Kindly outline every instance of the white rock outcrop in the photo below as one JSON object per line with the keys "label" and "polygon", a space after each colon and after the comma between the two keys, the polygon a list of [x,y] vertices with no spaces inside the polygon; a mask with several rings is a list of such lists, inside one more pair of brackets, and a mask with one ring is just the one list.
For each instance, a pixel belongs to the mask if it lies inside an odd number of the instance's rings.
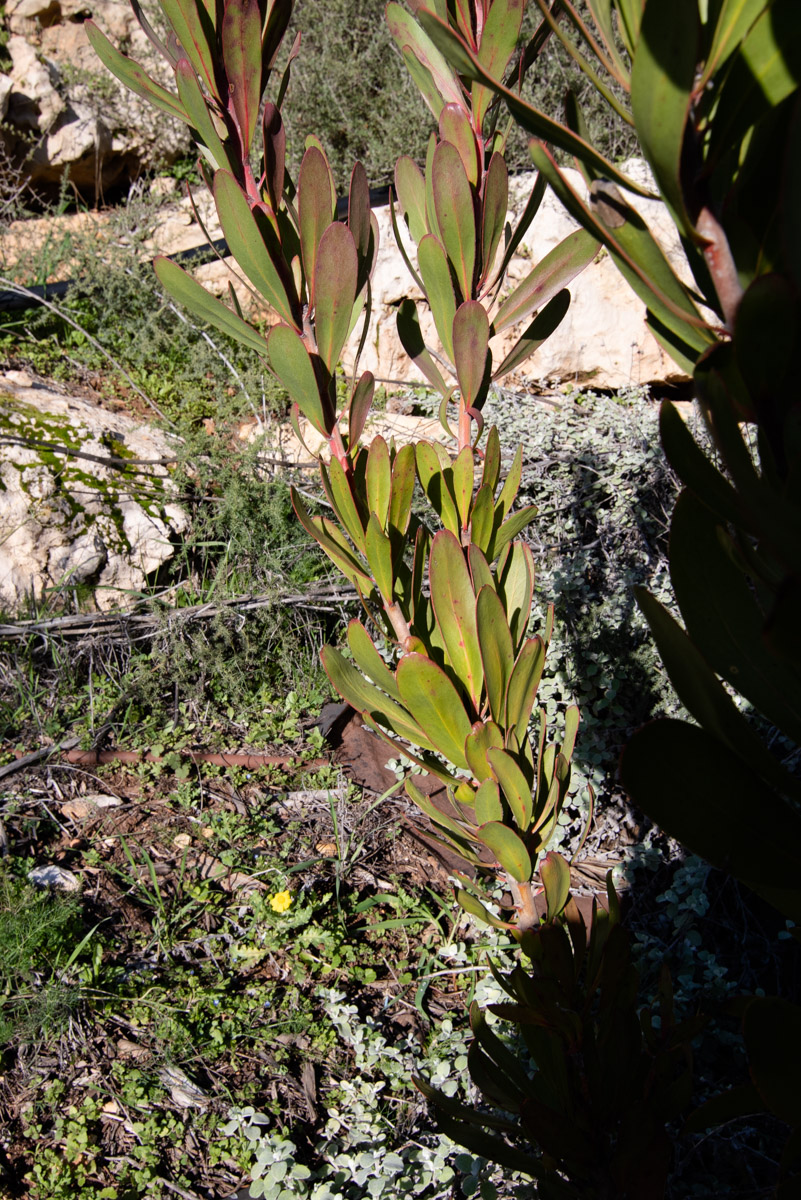
{"label": "white rock outcrop", "polygon": [[0,379],[0,606],[14,614],[30,599],[40,603],[46,592],[89,584],[99,609],[127,607],[144,587],[148,577],[172,556],[176,537],[186,529],[189,518],[176,502],[164,460],[175,454],[175,445],[165,434],[87,401],[35,386],[22,373],[9,373]]}

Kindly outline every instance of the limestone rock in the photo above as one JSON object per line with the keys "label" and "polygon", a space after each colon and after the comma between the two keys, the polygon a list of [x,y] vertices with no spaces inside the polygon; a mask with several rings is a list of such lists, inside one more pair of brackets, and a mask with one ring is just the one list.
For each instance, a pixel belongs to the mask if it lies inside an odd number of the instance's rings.
{"label": "limestone rock", "polygon": [[[158,461],[176,452],[168,436],[82,399],[60,395],[13,373],[0,378],[0,418],[5,444],[0,450],[0,605],[16,613],[28,598],[40,602],[48,590],[91,587],[98,609],[126,607],[145,586],[147,577],[172,556],[175,537],[187,527],[188,517],[175,502],[167,468]],[[52,450],[53,446],[69,448],[70,454]]]}

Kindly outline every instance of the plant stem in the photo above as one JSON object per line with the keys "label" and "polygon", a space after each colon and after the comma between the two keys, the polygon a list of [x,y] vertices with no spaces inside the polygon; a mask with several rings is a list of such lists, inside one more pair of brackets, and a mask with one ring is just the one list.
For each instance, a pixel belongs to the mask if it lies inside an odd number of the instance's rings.
{"label": "plant stem", "polygon": [[696,224],[697,232],[708,242],[702,251],[719,299],[728,332],[732,333],[737,312],[743,291],[729,244],[722,227],[709,208],[703,207],[699,215]]}
{"label": "plant stem", "polygon": [[537,928],[541,922],[535,901],[533,888],[531,882],[520,883],[507,874],[507,879],[515,904],[518,915],[516,926],[521,933],[533,928]]}

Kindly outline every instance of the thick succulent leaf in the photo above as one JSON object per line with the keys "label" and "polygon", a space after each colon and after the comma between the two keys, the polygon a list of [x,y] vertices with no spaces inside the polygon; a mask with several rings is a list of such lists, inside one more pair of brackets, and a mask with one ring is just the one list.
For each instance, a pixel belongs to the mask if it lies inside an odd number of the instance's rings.
{"label": "thick succulent leaf", "polygon": [[568,900],[570,891],[570,869],[565,859],[558,852],[550,852],[544,856],[539,865],[539,870],[546,896],[547,912],[547,919],[552,922],[561,914]]}
{"label": "thick succulent leaf", "polygon": [[661,828],[693,852],[740,880],[795,922],[801,921],[801,874],[798,869],[797,847],[801,844],[801,816],[785,802],[735,754],[713,736],[692,725],[674,720],[659,720],[636,732],[624,751],[621,766],[623,785],[634,800]]}
{"label": "thick succulent leaf", "polygon": [[397,328],[399,339],[405,351],[427,379],[441,394],[446,395],[451,391],[425,345],[420,326],[419,319],[414,301],[410,299],[404,299],[398,307],[397,314]]}
{"label": "thick succulent leaf", "polygon": [[778,1118],[796,1129],[801,1126],[801,1100],[794,1071],[788,1069],[788,1064],[801,1062],[801,1007],[780,997],[756,997],[746,1007],[743,1019],[743,1034],[747,1052],[750,1075],[765,1105]]}
{"label": "thick succulent leaf", "polygon": [[416,445],[416,462],[418,476],[424,492],[435,511],[447,529],[458,538],[460,523],[455,503],[448,489],[442,464],[432,443],[422,442]]}
{"label": "thick succulent leaf", "polygon": [[474,809],[476,823],[482,825],[491,822],[502,822],[504,817],[504,811],[498,783],[495,779],[490,777],[482,782],[476,793]]}
{"label": "thick succulent leaf", "polygon": [[443,104],[453,102],[461,105],[462,99],[460,85],[447,61],[428,36],[409,13],[404,10],[400,4],[391,1],[386,10],[387,24],[425,101],[437,120]]}
{"label": "thick succulent leaf", "polygon": [[474,408],[482,390],[487,372],[489,321],[484,307],[476,301],[466,300],[457,310],[453,322],[453,355],[463,402],[467,408]]}
{"label": "thick succulent leaf", "polygon": [[331,646],[325,645],[321,652],[321,660],[325,671],[333,687],[357,711],[369,717],[377,724],[399,736],[427,750],[435,749],[424,733],[411,718],[408,712],[363,677],[359,671]]}
{"label": "thick succulent leaf", "polygon": [[660,438],[668,461],[681,479],[712,511],[725,520],[739,524],[741,515],[737,493],[728,480],[722,475],[695,441],[680,413],[669,401],[663,401],[660,410]]}
{"label": "thick succulent leaf", "polygon": [[476,837],[491,850],[503,869],[518,882],[526,882],[531,879],[532,865],[530,856],[522,840],[512,829],[500,822],[488,822],[478,829]]}
{"label": "thick succulent leaf", "polygon": [[462,104],[448,103],[441,109],[439,116],[439,131],[440,139],[453,145],[457,150],[462,161],[467,178],[474,188],[478,186],[480,169],[480,159],[478,146],[470,118]]}
{"label": "thick succulent leaf", "polygon": [[273,102],[266,102],[262,120],[264,151],[265,179],[270,205],[275,213],[281,206],[283,196],[285,175],[286,145],[286,131],[280,111]]}
{"label": "thick succulent leaf", "polygon": [[651,4],[646,6],[632,68],[631,85],[631,103],[639,141],[652,168],[660,192],[685,236],[694,236],[694,224],[686,208],[681,179],[681,161],[687,125],[692,107],[700,31],[697,0],[672,0],[669,5]]}
{"label": "thick succulent leaf", "polygon": [[464,911],[475,917],[494,928],[499,929],[510,930],[514,928],[513,924],[499,920],[474,896],[465,890],[457,888],[455,894],[457,902]]}
{"label": "thick succulent leaf", "polygon": [[349,622],[347,636],[348,644],[356,664],[367,677],[397,702],[402,703],[393,672],[389,669],[376,648],[363,624],[355,619]]}
{"label": "thick succulent leaf", "polygon": [[502,304],[493,320],[493,331],[497,333],[520,321],[535,309],[539,310],[585,268],[592,262],[601,247],[599,241],[584,229],[578,229],[572,233],[547,254],[528,276],[520,283]]}
{"label": "thick succulent leaf", "polygon": [[484,179],[481,209],[481,284],[487,279],[492,271],[506,220],[508,207],[508,171],[505,160],[498,152],[492,154]]}
{"label": "thick succulent leaf", "polygon": [[272,225],[264,218],[258,220],[244,193],[232,175],[226,171],[217,171],[214,180],[214,196],[221,224],[230,252],[250,280],[284,321],[296,328],[301,326],[298,301],[291,273],[285,262],[282,250]]}
{"label": "thick succulent leaf", "polygon": [[414,720],[425,732],[427,740],[450,762],[458,768],[468,768],[464,751],[465,741],[471,730],[471,723],[458,692],[446,674],[433,662],[422,654],[412,652],[401,659],[396,672],[398,686],[405,705]]}
{"label": "thick succulent leaf", "polygon": [[526,632],[531,609],[535,578],[534,558],[530,549],[525,543],[517,542],[512,545],[499,566],[497,574],[497,589],[502,599],[515,646],[517,649]]}
{"label": "thick succulent leaf", "polygon": [[[302,160],[298,179],[297,194],[298,215],[303,266],[309,289],[314,281],[318,248],[324,232],[335,218],[336,199],[329,165],[322,150],[313,145],[306,150]],[[310,297],[310,303],[314,304],[313,293]]]}
{"label": "thick succulent leaf", "polygon": [[364,166],[358,161],[353,168],[350,179],[348,209],[348,227],[353,237],[359,258],[364,259],[369,253],[371,232],[369,183]]}
{"label": "thick succulent leaf", "polygon": [[514,663],[514,654],[511,635],[502,601],[492,586],[485,586],[480,589],[476,602],[476,621],[488,701],[492,717],[499,725],[506,726],[505,705],[506,691]]}
{"label": "thick succulent leaf", "polygon": [[601,38],[612,69],[608,72],[614,77],[625,87],[628,83],[630,73],[628,65],[619,51],[617,43],[618,35],[613,23],[612,12],[613,0],[587,0],[595,24]]}
{"label": "thick succulent leaf", "polygon": [[[453,836],[463,842],[469,834],[469,828],[440,811],[432,802],[414,783],[411,778],[406,778],[405,783],[405,788],[409,796],[418,807],[444,832],[449,842]],[[455,844],[458,851],[459,842]]]}
{"label": "thick succulent leaf", "polygon": [[686,346],[685,357],[696,359],[717,340],[703,320],[684,285],[678,280],[661,248],[635,210],[624,202],[618,206],[625,220],[613,229],[586,204],[569,185],[549,153],[540,143],[532,141],[529,147],[534,162],[569,212],[584,228],[589,230],[605,245],[625,279],[650,310]]}
{"label": "thick succulent leaf", "polygon": [[[273,68],[292,15],[293,0],[273,0],[267,6],[267,12],[262,34],[262,51],[264,67],[270,72]],[[297,55],[300,47],[300,32],[298,32],[291,48],[286,70]],[[277,104],[281,104],[288,80],[285,75]],[[263,72],[263,86],[267,86]]]}
{"label": "thick succulent leaf", "polygon": [[207,321],[218,329],[263,357],[267,356],[266,342],[251,326],[214,296],[178,265],[165,257],[159,256],[154,261],[154,270],[160,282],[170,296],[202,320]]}
{"label": "thick succulent leaf", "polygon": [[500,555],[509,543],[515,539],[535,518],[538,510],[534,505],[526,507],[511,515],[494,534],[487,556],[491,560]]}
{"label": "thick succulent leaf", "polygon": [[166,114],[188,124],[192,123],[177,97],[152,79],[141,66],[119,51],[91,20],[87,20],[82,26],[93,49],[107,69],[130,90]]}
{"label": "thick succulent leaf", "polygon": [[372,404],[375,386],[375,379],[371,372],[367,371],[363,373],[352,394],[348,412],[348,443],[351,450],[355,447],[361,436]]}
{"label": "thick succulent leaf", "polygon": [[489,748],[487,754],[493,773],[499,784],[517,825],[524,834],[531,824],[533,809],[532,788],[515,759],[504,749]]}
{"label": "thick succulent leaf", "polygon": [[491,286],[495,287],[504,277],[513,256],[534,219],[544,197],[547,185],[543,176],[537,172],[532,189],[523,212],[509,239],[505,241],[505,246],[500,265],[496,272]]}
{"label": "thick succulent leaf", "polygon": [[539,636],[524,642],[510,676],[506,699],[506,722],[508,727],[513,728],[519,741],[525,737],[546,660],[546,654],[544,642]]}
{"label": "thick succulent leaf", "polygon": [[475,778],[482,782],[493,777],[487,757],[487,752],[491,747],[503,748],[503,736],[499,727],[493,720],[475,722],[465,743],[465,754],[470,768]]}
{"label": "thick succulent leaf", "polygon": [[439,338],[449,359],[454,359],[453,328],[456,311],[456,301],[448,258],[442,245],[434,235],[426,234],[418,245],[418,265]]}
{"label": "thick succulent leaf", "polygon": [[499,379],[512,370],[516,369],[533,354],[554,332],[566,315],[571,299],[569,291],[565,289],[551,299],[542,311],[538,313],[492,375],[493,380]]}
{"label": "thick succulent leaf", "polygon": [[321,237],[317,251],[313,286],[315,331],[318,350],[329,372],[333,373],[349,332],[352,308],[355,301],[358,269],[358,257],[353,235],[347,226],[335,221],[327,227]]}
{"label": "thick succulent leaf", "polygon": [[229,156],[216,128],[205,96],[198,81],[194,68],[186,58],[181,58],[176,66],[175,74],[178,98],[191,125],[197,133],[200,140],[207,148],[217,169],[230,168]]}
{"label": "thick succulent leaf", "polygon": [[482,477],[482,485],[488,485],[493,495],[499,479],[501,462],[500,447],[500,440],[497,427],[493,426],[490,430],[488,435],[484,453],[484,465]]}
{"label": "thick succulent leaf", "polygon": [[475,543],[471,542],[467,549],[469,567],[474,591],[477,596],[482,586],[496,587],[495,581],[485,556]]}
{"label": "thick succulent leaf", "polygon": [[495,511],[493,495],[491,488],[485,484],[477,492],[473,505],[471,517],[471,539],[473,544],[486,554],[492,542],[493,533],[495,528]]}
{"label": "thick succulent leaf", "polygon": [[477,248],[476,214],[473,193],[458,152],[450,143],[440,142],[434,152],[431,173],[431,183],[439,235],[455,274],[463,300],[471,299]]}
{"label": "thick succulent leaf", "polygon": [[431,547],[429,571],[432,601],[436,618],[447,652],[449,662],[477,709],[480,702],[482,686],[482,662],[476,623],[476,600],[464,552],[457,538],[450,531],[442,530],[434,536]]}
{"label": "thick succulent leaf", "polygon": [[686,491],[679,499],[672,518],[670,544],[670,571],[675,594],[688,634],[713,670],[724,678],[794,742],[801,743],[801,689],[798,675],[791,666],[769,652],[763,641],[765,620],[748,579],[736,565],[723,545],[729,534],[719,529],[709,509]]}
{"label": "thick succulent leaf", "polygon": [[361,518],[348,480],[341,464],[337,458],[332,456],[330,463],[326,468],[321,462],[320,469],[327,496],[338,520],[345,530],[358,551],[364,556],[366,552],[365,536]]}
{"label": "thick succulent leaf", "polygon": [[413,240],[418,244],[428,231],[425,197],[425,178],[414,160],[405,155],[398,159],[395,168],[395,188],[399,203]]}
{"label": "thick succulent leaf", "polygon": [[518,493],[522,476],[522,447],[518,446],[511,466],[507,474],[496,504],[496,511],[501,519],[506,517]]}
{"label": "thick succulent leaf", "polygon": [[321,395],[317,374],[311,357],[303,341],[297,332],[288,325],[276,325],[269,332],[266,340],[271,368],[293,401],[304,415],[322,435],[329,436],[333,427],[333,414]]}
{"label": "thick succulent leaf", "polygon": [[248,155],[257,123],[261,96],[262,63],[261,58],[261,17],[258,0],[226,0],[222,24],[222,56],[228,87],[228,101],[233,110],[239,130],[244,155]]}
{"label": "thick succulent leaf", "polygon": [[386,527],[391,497],[392,483],[389,449],[383,437],[377,436],[370,445],[367,460],[365,479],[368,511],[376,515],[381,529]]}
{"label": "thick succulent leaf", "polygon": [[478,61],[490,77],[502,80],[517,45],[526,6],[525,0],[493,0],[486,17],[477,54]]}
{"label": "thick succulent leaf", "polygon": [[451,480],[453,494],[462,528],[467,529],[469,521],[473,489],[474,467],[473,452],[472,447],[466,446],[459,453],[453,463],[451,470]]}
{"label": "thick succulent leaf", "polygon": [[515,92],[490,76],[482,67],[476,57],[447,25],[428,12],[421,11],[420,21],[427,33],[459,74],[483,84],[504,98],[514,119],[530,133],[578,158],[603,176],[641,195],[650,194],[627,177],[593,147],[557,121],[553,120],[524,100]]}
{"label": "thick succulent leaf", "polygon": [[384,602],[390,604],[393,598],[392,544],[389,538],[383,531],[383,526],[375,512],[371,512],[365,533],[366,553],[369,566]]}
{"label": "thick succulent leaf", "polygon": [[294,510],[305,530],[321,547],[326,554],[348,580],[366,597],[374,591],[374,582],[365,572],[362,565],[356,558],[339,528],[332,522],[320,517],[311,517],[303,504],[302,500],[295,490],[291,488],[291,497]]}
{"label": "thick succulent leaf", "polygon": [[391,483],[391,496],[388,517],[389,528],[404,536],[408,529],[412,514],[411,507],[415,478],[415,456],[414,447],[408,443],[398,451],[392,464]]}
{"label": "thick succulent leaf", "polygon": [[564,733],[560,754],[568,764],[574,752],[580,720],[580,712],[578,706],[573,704],[566,709],[564,720]]}
{"label": "thick succulent leaf", "polygon": [[212,96],[217,100],[224,103],[224,98],[220,95],[215,74],[215,62],[217,54],[217,40],[213,19],[205,5],[197,3],[193,0],[160,0],[161,9],[189,60]]}

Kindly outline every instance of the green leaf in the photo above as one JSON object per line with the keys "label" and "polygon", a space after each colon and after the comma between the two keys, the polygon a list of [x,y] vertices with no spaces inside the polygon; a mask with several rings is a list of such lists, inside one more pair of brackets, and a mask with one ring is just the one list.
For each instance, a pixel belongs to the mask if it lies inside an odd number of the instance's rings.
{"label": "green leaf", "polygon": [[395,188],[399,203],[413,240],[419,245],[428,230],[425,199],[425,181],[422,173],[416,163],[406,155],[398,159],[395,168]]}
{"label": "green leaf", "polygon": [[495,581],[485,556],[476,544],[472,542],[467,549],[469,567],[474,591],[477,595],[481,588],[486,585],[495,588]]}
{"label": "green leaf", "polygon": [[452,360],[454,356],[453,335],[454,318],[456,313],[456,302],[447,255],[439,240],[433,234],[426,234],[418,245],[418,266],[439,338],[448,357]]}
{"label": "green leaf", "polygon": [[422,442],[416,445],[416,462],[418,476],[424,492],[435,511],[442,521],[448,531],[458,538],[460,523],[457,510],[446,484],[443,467],[432,443]]}
{"label": "green leaf", "polygon": [[348,227],[353,237],[359,259],[365,259],[369,253],[371,233],[371,214],[368,178],[364,167],[360,162],[356,162],[352,170],[349,189],[348,214]]}
{"label": "green leaf", "polygon": [[391,732],[429,751],[436,749],[419,726],[413,720],[407,711],[362,677],[359,671],[332,647],[327,645],[321,652],[321,660],[325,671],[333,687],[356,710]]}
{"label": "green leaf", "polygon": [[181,59],[175,67],[175,76],[179,100],[191,125],[196,132],[200,140],[208,149],[217,170],[231,167],[229,155],[215,127],[206,98],[200,86],[194,69],[187,59]]}
{"label": "green leaf", "polygon": [[326,228],[321,237],[317,251],[314,278],[314,322],[318,350],[329,372],[334,373],[342,350],[349,333],[351,314],[356,295],[358,259],[353,235],[346,225],[335,221]]}
{"label": "green leaf", "polygon": [[564,126],[547,116],[525,101],[515,92],[490,76],[482,67],[475,56],[449,27],[430,13],[423,10],[419,15],[422,26],[459,74],[483,84],[504,98],[514,119],[530,133],[576,157],[603,176],[640,195],[647,196],[648,192],[627,177],[593,147]]}
{"label": "green leaf", "polygon": [[686,354],[695,360],[717,340],[704,321],[685,287],[674,273],[664,253],[636,211],[624,201],[615,205],[625,219],[619,227],[611,228],[587,206],[570,186],[545,147],[533,141],[529,148],[533,160],[571,216],[605,245],[629,285],[657,318],[687,346]]}
{"label": "green leaf", "polygon": [[459,850],[459,841],[465,840],[472,830],[464,824],[457,821],[440,811],[426,795],[420,791],[409,777],[405,781],[405,789],[412,800],[435,824],[448,834],[460,840],[455,844]]}
{"label": "green leaf", "polygon": [[626,746],[621,763],[622,783],[633,800],[667,833],[695,853],[746,884],[797,924],[801,919],[801,883],[797,848],[801,843],[801,817],[737,756],[715,737],[694,726],[675,720],[657,720],[638,731]]}
{"label": "green leaf", "polygon": [[348,412],[348,444],[350,449],[354,448],[361,437],[372,404],[375,385],[375,379],[371,372],[367,371],[362,374],[352,394]]}
{"label": "green leaf", "polygon": [[530,549],[524,542],[515,542],[499,562],[497,574],[497,589],[502,599],[515,646],[517,649],[527,630],[533,596],[535,577],[534,557]]}
{"label": "green leaf", "polygon": [[501,305],[493,320],[493,331],[497,333],[521,320],[535,309],[540,309],[594,260],[600,247],[599,241],[584,229],[577,229],[551,250]]}
{"label": "green leaf", "polygon": [[208,322],[224,333],[257,353],[264,359],[267,355],[266,341],[245,321],[210,293],[190,275],[175,263],[160,255],[154,261],[154,269],[158,279],[170,296],[201,319]]}
{"label": "green leaf", "polygon": [[484,179],[481,210],[482,224],[482,236],[481,240],[482,252],[480,287],[488,279],[492,271],[506,220],[508,208],[508,172],[505,160],[501,154],[494,152],[491,157]]}
{"label": "green leaf", "polygon": [[505,749],[490,748],[487,753],[487,757],[518,827],[523,833],[527,832],[531,824],[533,808],[532,789],[519,765]]}
{"label": "green leaf", "polygon": [[477,54],[478,61],[491,78],[502,79],[518,42],[526,5],[525,0],[493,0],[486,17]]}
{"label": "green leaf", "polygon": [[499,725],[505,725],[505,709],[506,691],[514,663],[514,654],[511,635],[502,601],[493,587],[486,585],[479,592],[476,602],[476,619],[480,649],[488,700],[492,717]]}
{"label": "green leaf", "polygon": [[687,126],[694,100],[694,87],[698,58],[700,32],[697,0],[671,0],[670,4],[650,4],[645,7],[631,74],[631,104],[638,136],[645,155],[651,166],[661,194],[685,237],[695,237],[694,223],[686,209],[681,177],[681,161]]}
{"label": "green leaf", "polygon": [[715,30],[702,75],[696,86],[698,93],[702,94],[707,85],[737,48],[755,22],[765,12],[765,0],[721,0]]}
{"label": "green leaf", "polygon": [[547,919],[552,922],[561,914],[568,900],[570,892],[570,869],[565,859],[558,852],[549,852],[544,856],[539,865],[539,870],[546,896],[547,910]]}
{"label": "green leaf", "polygon": [[441,140],[454,146],[459,154],[468,180],[474,187],[478,187],[480,168],[479,151],[471,120],[462,104],[449,103],[442,108],[439,115],[439,133]]}
{"label": "green leaf", "polygon": [[510,371],[516,369],[534,353],[550,337],[566,315],[571,301],[570,293],[565,289],[549,301],[545,307],[532,321],[492,375],[493,380],[499,379]]}
{"label": "green leaf", "polygon": [[450,143],[440,142],[434,152],[431,173],[431,182],[434,204],[440,237],[458,282],[463,300],[469,300],[472,295],[473,278],[476,262],[476,219],[473,193],[458,152]]}
{"label": "green leaf", "polygon": [[375,646],[365,628],[358,620],[354,619],[349,622],[347,636],[348,644],[357,665],[368,678],[400,704],[401,698],[394,675],[387,666]]}
{"label": "green leaf", "polygon": [[[324,232],[334,219],[336,208],[336,195],[328,162],[320,149],[312,145],[305,152],[302,160],[298,179],[297,198],[300,239],[303,265],[308,288],[312,289],[315,276],[318,248]],[[313,306],[316,300],[312,291],[308,301]]]}
{"label": "green leaf", "polygon": [[408,529],[411,517],[411,507],[415,476],[415,452],[412,444],[407,444],[398,451],[392,464],[391,495],[388,518],[389,528],[404,536]]}
{"label": "green leaf", "polygon": [[458,454],[452,465],[452,490],[462,528],[466,531],[469,521],[472,497],[474,464],[472,447],[466,446]]}
{"label": "green leaf", "polygon": [[413,719],[425,732],[427,740],[450,762],[458,768],[468,768],[464,751],[465,741],[471,730],[471,723],[456,689],[446,674],[428,658],[418,653],[404,655],[398,665],[396,678],[403,701]]}
{"label": "green leaf", "polygon": [[529,506],[511,515],[501,526],[494,535],[491,546],[487,552],[487,557],[491,560],[498,556],[514,538],[526,528],[535,519],[538,509],[534,506]]}
{"label": "green leaf", "polygon": [[356,548],[363,555],[367,554],[363,525],[353,495],[349,481],[339,460],[332,456],[327,468],[320,467],[324,471],[323,480],[329,484],[326,490],[337,518],[344,527]]}
{"label": "green leaf", "polygon": [[409,70],[425,101],[437,120],[443,104],[451,102],[462,104],[460,85],[448,63],[425,32],[420,27],[411,15],[404,10],[399,3],[391,2],[386,7],[386,20],[391,33],[400,49]]}
{"label": "green leaf", "polygon": [[326,554],[348,580],[366,596],[374,591],[374,581],[365,573],[362,566],[355,557],[337,526],[323,518],[310,516],[296,491],[291,489],[292,504],[298,518],[309,535],[316,540]]}
{"label": "green leaf", "polygon": [[183,51],[212,96],[222,104],[223,98],[217,85],[215,66],[217,51],[217,39],[213,20],[209,10],[203,3],[197,3],[193,0],[160,0],[161,10],[172,28]]}
{"label": "green leaf", "polygon": [[546,660],[545,644],[539,636],[524,642],[510,676],[506,701],[506,723],[509,728],[513,728],[519,741],[525,737]]}
{"label": "green leaf", "polygon": [[373,439],[368,453],[365,479],[368,510],[375,515],[382,530],[386,527],[392,488],[392,482],[389,450],[385,441],[380,435]]}
{"label": "green leaf", "polygon": [[474,300],[466,300],[457,310],[453,322],[453,349],[458,381],[465,407],[474,408],[479,397],[487,374],[488,358],[489,321],[484,306]]}
{"label": "green leaf", "polygon": [[297,329],[302,327],[298,300],[291,272],[284,259],[282,249],[272,226],[263,215],[258,219],[240,186],[229,172],[220,170],[214,176],[214,196],[222,228],[231,254],[254,285],[286,323]]}
{"label": "green leaf", "polygon": [[427,380],[443,395],[448,394],[451,390],[444,380],[442,375],[425,346],[414,301],[406,298],[399,304],[397,312],[397,328],[399,339],[405,351],[416,365]]}
{"label": "green leaf", "polygon": [[503,822],[504,810],[497,781],[493,778],[487,778],[481,784],[476,793],[474,809],[476,824],[481,825],[493,822]]}
{"label": "green leaf", "polygon": [[512,924],[499,920],[473,895],[463,889],[456,889],[455,893],[457,902],[463,910],[494,928],[509,930],[515,928]]}
{"label": "green leaf", "polygon": [[191,121],[176,96],[157,83],[136,63],[118,50],[91,20],[86,20],[82,27],[86,32],[90,45],[107,69],[130,90],[168,115],[190,125]]}
{"label": "green leaf", "polygon": [[495,512],[492,488],[484,484],[476,494],[471,513],[471,542],[482,551],[486,552],[491,543],[495,524]]}
{"label": "green leaf", "polygon": [[574,704],[568,706],[565,712],[564,723],[564,735],[559,754],[569,763],[572,757],[575,747],[576,739],[580,722],[580,712],[578,706]]}
{"label": "green leaf", "polygon": [[497,427],[493,426],[489,432],[485,449],[484,466],[482,478],[482,485],[487,485],[493,495],[499,479],[501,462],[500,453],[500,440]]}
{"label": "green leaf", "polygon": [[248,155],[256,126],[261,98],[262,63],[261,58],[261,18],[258,0],[227,0],[224,8],[221,32],[223,63],[228,84],[229,102],[233,109],[240,134],[243,158]]}
{"label": "green leaf", "polygon": [[515,832],[501,822],[487,822],[478,831],[476,837],[490,849],[503,869],[518,882],[529,882],[532,874],[532,865],[530,857],[523,842]]}
{"label": "green leaf", "polygon": [[267,345],[271,368],[293,401],[304,415],[321,434],[328,436],[333,428],[334,420],[329,406],[324,405],[313,361],[299,334],[288,325],[276,325],[268,332]]}
{"label": "green leaf", "polygon": [[385,604],[391,604],[393,599],[393,587],[392,550],[390,539],[383,531],[382,524],[375,512],[371,512],[365,533],[366,551],[367,560]]}
{"label": "green leaf", "polygon": [[450,531],[442,530],[434,536],[431,547],[429,572],[432,601],[436,618],[451,666],[468,693],[477,710],[480,702],[482,683],[482,662],[476,620],[476,599],[463,550],[457,538]]}
{"label": "green leaf", "polygon": [[486,754],[490,748],[503,748],[503,737],[500,729],[494,721],[490,720],[483,722],[479,721],[473,725],[470,733],[466,740],[465,753],[470,768],[475,778],[483,783],[492,778],[491,768]]}
{"label": "green leaf", "polygon": [[512,506],[519,490],[522,474],[522,447],[518,446],[511,466],[508,472],[496,504],[496,511],[500,519],[505,518]]}

